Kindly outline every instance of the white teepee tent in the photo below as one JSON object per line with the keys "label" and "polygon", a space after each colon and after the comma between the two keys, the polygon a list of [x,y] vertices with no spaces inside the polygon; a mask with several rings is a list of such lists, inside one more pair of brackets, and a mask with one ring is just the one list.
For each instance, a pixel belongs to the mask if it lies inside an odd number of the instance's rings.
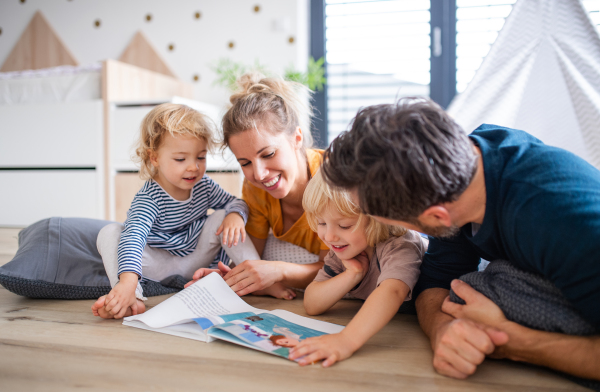
{"label": "white teepee tent", "polygon": [[566,149],[582,157],[600,169],[600,38],[580,0],[519,0],[515,5],[496,41],[466,90],[452,101],[448,111],[466,131],[470,132],[483,123],[495,124],[524,130],[537,137],[546,143]]}

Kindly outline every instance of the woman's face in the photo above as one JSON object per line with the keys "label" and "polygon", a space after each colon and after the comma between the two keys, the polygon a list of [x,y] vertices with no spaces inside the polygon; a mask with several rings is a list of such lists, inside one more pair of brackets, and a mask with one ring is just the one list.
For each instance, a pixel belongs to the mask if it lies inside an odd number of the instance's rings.
{"label": "woman's face", "polygon": [[250,129],[229,138],[229,146],[240,164],[246,179],[255,186],[266,191],[275,198],[282,199],[300,189],[304,189],[308,178],[305,160],[302,157],[302,134],[299,127],[293,137],[282,133],[275,134],[267,130],[258,128],[260,130]]}

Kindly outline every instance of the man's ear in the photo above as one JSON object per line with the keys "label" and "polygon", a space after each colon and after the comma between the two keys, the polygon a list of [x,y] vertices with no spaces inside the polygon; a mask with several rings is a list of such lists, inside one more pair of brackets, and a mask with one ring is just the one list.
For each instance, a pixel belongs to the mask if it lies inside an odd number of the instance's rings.
{"label": "man's ear", "polygon": [[436,226],[442,225],[446,227],[451,227],[452,223],[450,213],[447,208],[441,205],[435,205],[426,209],[418,218],[421,223],[427,226],[435,227]]}
{"label": "man's ear", "polygon": [[157,154],[151,149],[147,149],[147,152],[151,163],[154,167],[158,167]]}
{"label": "man's ear", "polygon": [[302,129],[299,127],[297,127],[295,132],[294,135],[294,145],[295,149],[299,149],[303,147],[303,136]]}

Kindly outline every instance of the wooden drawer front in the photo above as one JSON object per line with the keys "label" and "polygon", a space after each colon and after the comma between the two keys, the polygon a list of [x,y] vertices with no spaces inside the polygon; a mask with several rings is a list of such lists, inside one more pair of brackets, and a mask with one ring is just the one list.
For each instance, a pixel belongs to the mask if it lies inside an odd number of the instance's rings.
{"label": "wooden drawer front", "polygon": [[103,219],[102,198],[96,171],[92,170],[46,170],[40,171],[16,170],[14,171],[0,171],[0,182],[2,189],[0,193],[0,226],[26,226],[39,220],[54,216],[69,217],[82,217]]}
{"label": "wooden drawer front", "polygon": [[97,167],[102,158],[103,123],[102,108],[102,101],[42,104],[0,105],[0,167],[34,168],[41,167]]}

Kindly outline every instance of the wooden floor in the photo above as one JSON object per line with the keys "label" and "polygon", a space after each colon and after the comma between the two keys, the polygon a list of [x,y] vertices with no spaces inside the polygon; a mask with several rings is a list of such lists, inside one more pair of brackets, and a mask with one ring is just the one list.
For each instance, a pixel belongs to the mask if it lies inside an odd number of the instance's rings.
{"label": "wooden floor", "polygon": [[[449,379],[435,373],[431,364],[432,357],[429,342],[421,331],[414,316],[398,315],[351,358],[326,370],[316,365],[302,368],[290,361],[224,342],[205,343],[123,326],[119,321],[100,319],[92,316],[90,308],[93,301],[35,300],[17,296],[0,287],[0,391],[124,390],[165,391],[347,391],[477,391],[481,390],[574,391],[584,389],[541,368],[504,361],[487,360],[470,379],[464,381]],[[361,301],[342,301],[319,319],[346,325],[360,307]],[[305,316],[301,300],[287,301],[251,296],[245,299],[255,307],[266,309],[283,308]],[[0,229],[0,265],[8,262],[17,250],[17,229]],[[151,307],[167,297],[155,297],[148,300]]]}

